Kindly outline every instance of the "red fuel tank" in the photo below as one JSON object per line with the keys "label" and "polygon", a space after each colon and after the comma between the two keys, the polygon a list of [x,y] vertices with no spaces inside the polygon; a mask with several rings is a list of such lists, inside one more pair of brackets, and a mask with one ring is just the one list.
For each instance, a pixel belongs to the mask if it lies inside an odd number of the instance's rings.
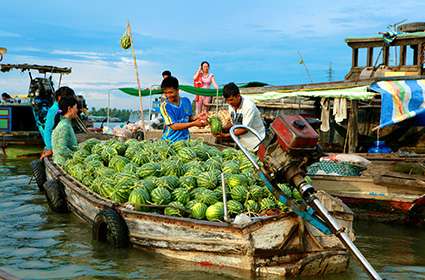
{"label": "red fuel tank", "polygon": [[274,132],[276,136],[280,146],[285,150],[304,150],[315,149],[318,142],[319,137],[317,133],[303,117],[299,115],[284,115],[282,114],[273,121],[271,127]]}

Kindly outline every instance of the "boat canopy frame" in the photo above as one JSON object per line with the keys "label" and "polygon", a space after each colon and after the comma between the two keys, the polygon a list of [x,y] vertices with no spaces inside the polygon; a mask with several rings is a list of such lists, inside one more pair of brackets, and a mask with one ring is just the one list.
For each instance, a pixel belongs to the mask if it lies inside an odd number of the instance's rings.
{"label": "boat canopy frame", "polygon": [[8,72],[12,70],[21,70],[22,72],[27,71],[36,70],[41,74],[51,73],[58,74],[70,74],[72,70],[72,68],[68,67],[61,67],[45,65],[29,64],[0,64],[0,71],[3,72]]}

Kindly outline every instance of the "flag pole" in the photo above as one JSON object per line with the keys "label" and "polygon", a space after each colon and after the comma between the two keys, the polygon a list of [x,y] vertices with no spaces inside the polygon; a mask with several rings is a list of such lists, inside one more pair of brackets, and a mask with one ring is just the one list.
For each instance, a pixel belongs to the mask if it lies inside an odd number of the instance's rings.
{"label": "flag pole", "polygon": [[135,51],[134,47],[134,43],[131,30],[130,22],[128,20],[127,28],[127,32],[130,38],[132,53],[135,70],[136,80],[137,80],[138,92],[140,103],[140,117],[142,121],[142,130],[145,131],[144,115],[143,108],[142,98],[141,89],[141,85],[139,77],[138,69]]}
{"label": "flag pole", "polygon": [[300,51],[297,51],[299,56],[301,60],[300,60],[299,64],[303,64],[308,77],[309,78],[311,83],[313,83],[313,81],[309,71],[301,54]]}

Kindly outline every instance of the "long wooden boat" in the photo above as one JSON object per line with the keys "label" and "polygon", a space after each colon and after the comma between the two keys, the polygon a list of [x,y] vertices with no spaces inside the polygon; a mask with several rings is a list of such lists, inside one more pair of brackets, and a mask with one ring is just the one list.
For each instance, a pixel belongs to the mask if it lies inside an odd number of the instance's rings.
{"label": "long wooden boat", "polygon": [[[94,193],[71,177],[49,159],[45,159],[46,173],[48,180],[54,180],[63,187],[67,208],[78,216],[94,226],[106,229],[107,225],[100,224],[96,217],[100,211],[107,209],[116,213],[124,221],[129,242],[136,247],[182,260],[218,268],[225,267],[260,275],[267,274],[274,274],[283,276],[306,275],[313,275],[342,272],[347,268],[349,261],[349,254],[337,238],[332,235],[325,235],[292,213],[257,218],[245,225],[239,225],[223,222],[213,222],[168,216],[152,213],[135,211],[114,203]],[[319,191],[318,196],[342,226],[346,228],[350,235],[354,239],[352,228],[353,215],[350,209],[339,200]],[[102,240],[101,235],[94,238]]]}
{"label": "long wooden boat", "polygon": [[354,213],[360,218],[365,219],[371,219],[386,222],[391,222],[415,224],[421,225],[425,223],[425,176],[408,174],[392,171],[394,165],[400,162],[407,163],[412,163],[423,162],[425,159],[424,155],[410,156],[400,156],[396,154],[390,154],[386,155],[382,154],[375,155],[369,154],[364,156],[369,159],[371,163],[361,176],[341,176],[319,175],[311,176],[314,186],[318,189],[326,191],[330,194],[338,197],[353,209]]}

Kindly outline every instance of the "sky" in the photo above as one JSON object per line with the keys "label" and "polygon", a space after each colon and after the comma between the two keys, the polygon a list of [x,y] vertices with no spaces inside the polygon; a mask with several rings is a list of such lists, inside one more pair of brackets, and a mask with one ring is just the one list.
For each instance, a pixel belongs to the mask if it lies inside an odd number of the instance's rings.
{"label": "sky", "polygon": [[[351,61],[351,51],[343,40],[348,37],[371,36],[386,30],[388,25],[405,20],[409,22],[424,21],[425,1],[406,0],[402,1],[378,1],[362,0],[358,1],[266,0],[217,0],[208,2],[165,0],[160,1],[64,0],[29,1],[25,0],[0,0],[2,14],[0,18],[0,47],[8,48],[8,52],[1,63],[28,63],[72,67],[72,73],[62,79],[62,85],[67,85],[86,98],[90,107],[106,107],[108,93],[111,99],[111,106],[117,108],[138,109],[138,98],[127,96],[119,91],[118,87],[137,86],[131,51],[121,49],[119,42],[128,20],[132,27],[140,77],[143,88],[160,84],[162,71],[168,69],[178,78],[181,84],[192,84],[193,76],[201,61],[208,60],[218,83],[259,81],[274,85],[300,84],[310,82],[304,66],[299,63],[301,54],[314,82],[328,81],[328,68],[332,64],[333,80],[342,80],[349,70]],[[29,85],[28,74],[16,72],[0,73],[0,92],[26,93]],[[57,85],[57,77],[53,77]]]}

